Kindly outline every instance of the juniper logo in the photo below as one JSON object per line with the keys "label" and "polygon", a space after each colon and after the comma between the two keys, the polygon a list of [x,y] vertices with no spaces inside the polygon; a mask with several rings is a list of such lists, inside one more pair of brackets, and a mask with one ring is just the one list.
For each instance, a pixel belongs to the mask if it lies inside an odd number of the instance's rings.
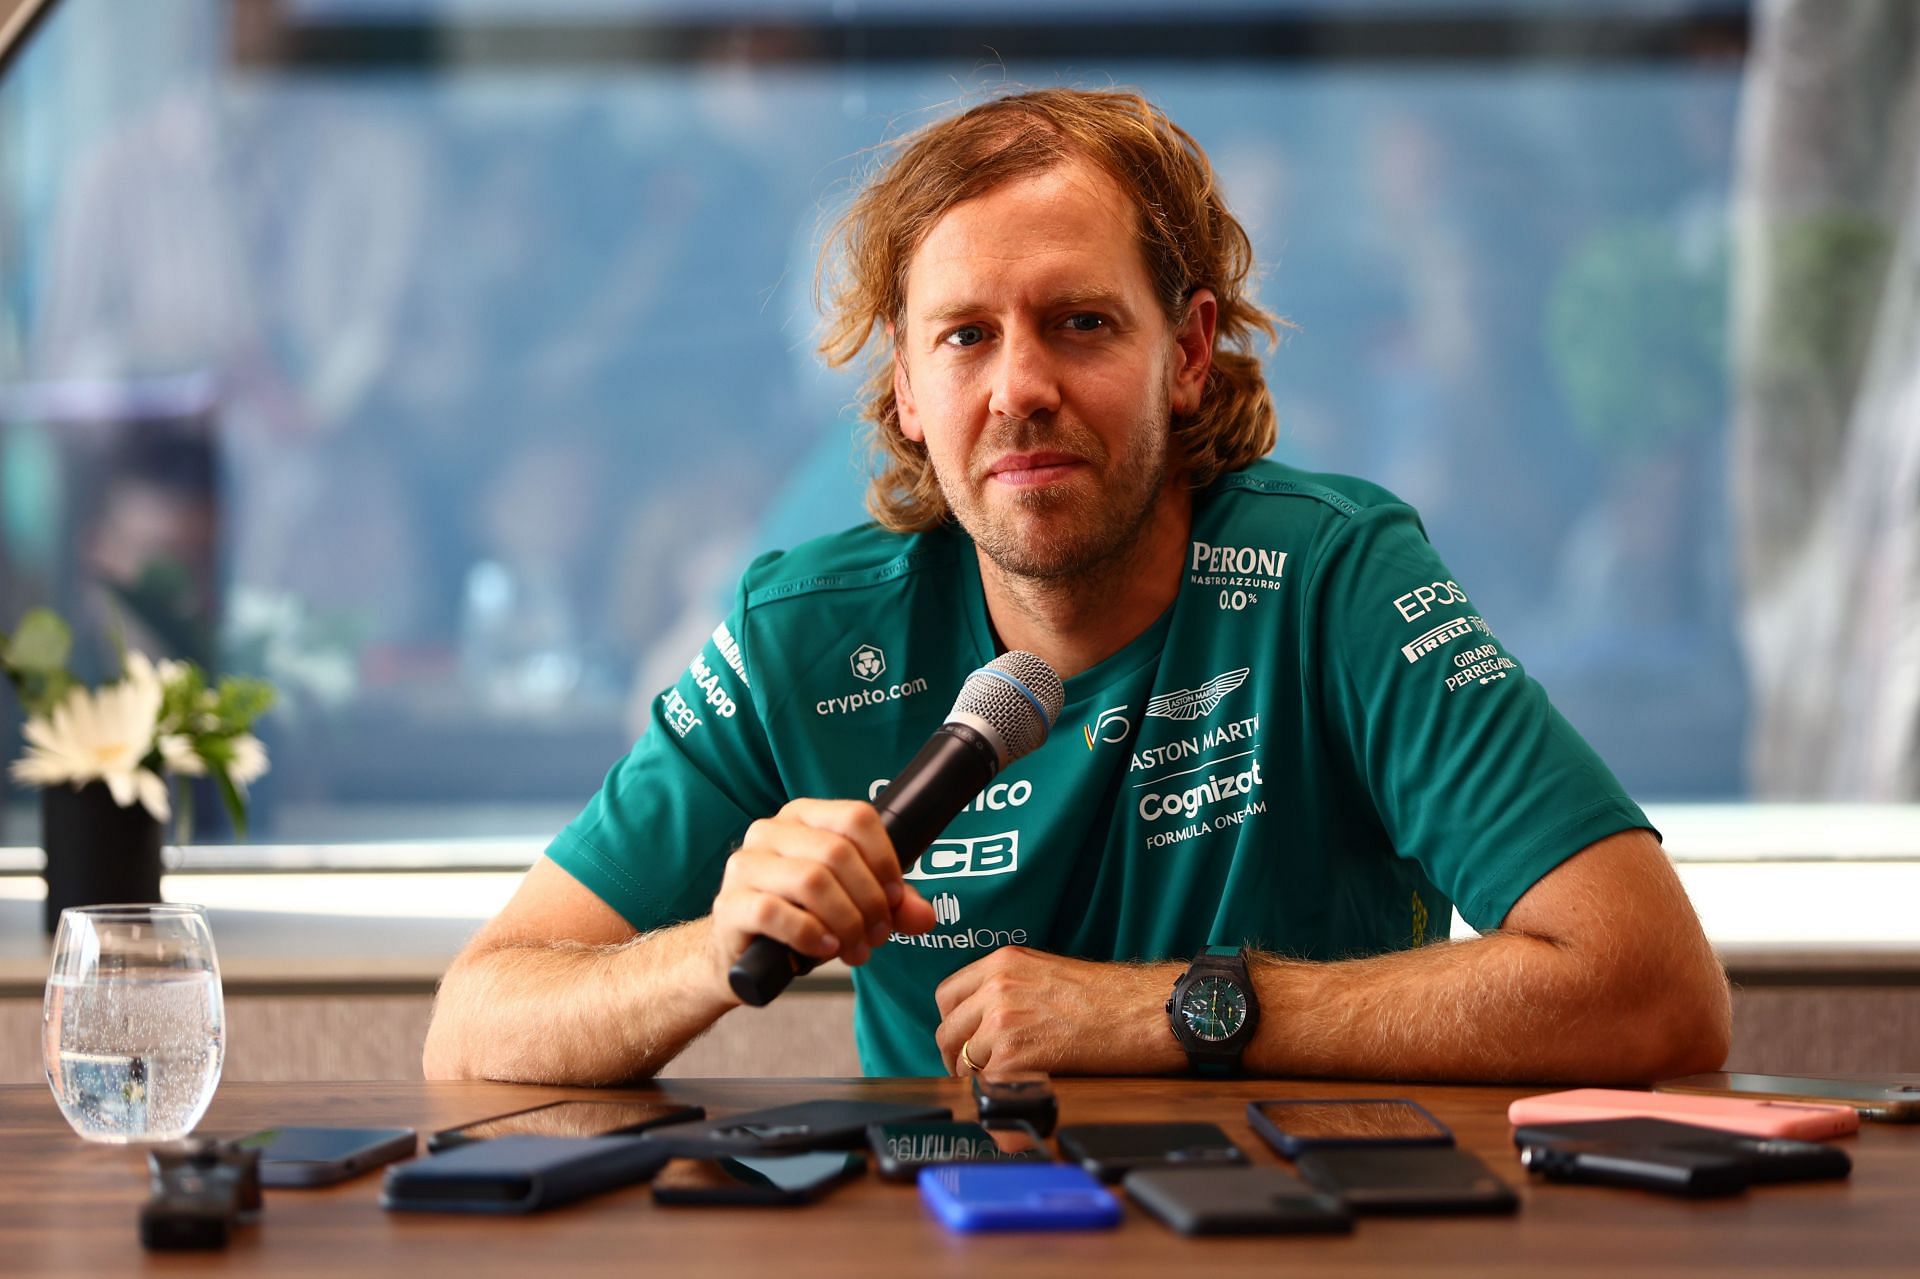
{"label": "juniper logo", "polygon": [[941,892],[933,897],[931,903],[935,913],[937,926],[951,926],[960,920],[960,903],[956,895],[950,892]]}
{"label": "juniper logo", "polygon": [[850,663],[854,675],[862,680],[872,682],[884,674],[887,668],[884,653],[875,646],[863,644],[850,655]]}
{"label": "juniper logo", "polygon": [[1146,705],[1145,715],[1189,721],[1211,714],[1230,693],[1242,685],[1250,675],[1250,668],[1240,668],[1217,676],[1197,688],[1181,690],[1152,698]]}

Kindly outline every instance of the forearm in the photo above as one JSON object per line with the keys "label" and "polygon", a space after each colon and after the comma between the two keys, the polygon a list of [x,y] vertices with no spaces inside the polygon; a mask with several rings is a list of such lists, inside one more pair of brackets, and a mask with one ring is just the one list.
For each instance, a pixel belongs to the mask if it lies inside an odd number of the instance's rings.
{"label": "forearm", "polygon": [[428,1078],[482,1078],[522,1083],[611,1084],[654,1074],[737,1002],[714,980],[708,920],[703,918],[611,945],[590,945],[577,942],[508,943],[463,955],[449,971],[439,990],[422,1063]]}
{"label": "forearm", "polygon": [[1250,967],[1262,1008],[1262,1024],[1244,1059],[1249,1073],[1265,1075],[1500,1081],[1636,1082],[1720,1067],[1731,1021],[1724,980],[1707,954],[1711,974],[1662,972],[1655,964],[1600,963],[1560,943],[1531,935],[1496,933],[1475,940],[1444,943],[1360,960],[1320,964],[1255,957]]}

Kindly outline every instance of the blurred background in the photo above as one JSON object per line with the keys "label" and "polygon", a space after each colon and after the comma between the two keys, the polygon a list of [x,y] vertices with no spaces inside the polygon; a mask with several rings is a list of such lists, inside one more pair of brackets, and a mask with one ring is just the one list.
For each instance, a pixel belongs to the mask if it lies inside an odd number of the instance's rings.
{"label": "blurred background", "polygon": [[[61,0],[0,73],[0,630],[40,603],[74,617],[97,675],[116,617],[139,646],[274,680],[283,700],[261,727],[275,766],[255,790],[254,840],[273,844],[548,836],[573,815],[641,727],[643,707],[707,636],[752,555],[861,520],[865,464],[849,377],[820,368],[811,291],[820,234],[885,140],[1009,85],[1137,86],[1207,147],[1263,262],[1260,299],[1299,326],[1267,360],[1287,463],[1366,475],[1414,503],[1457,581],[1638,797],[1649,802],[1920,799],[1920,272],[1914,179],[1919,8],[1906,0],[1210,0],[1189,5],[1119,0]],[[0,846],[37,843],[37,796],[8,790]],[[227,840],[218,804],[200,803],[195,844]],[[0,708],[0,759],[20,754],[18,705]]]}

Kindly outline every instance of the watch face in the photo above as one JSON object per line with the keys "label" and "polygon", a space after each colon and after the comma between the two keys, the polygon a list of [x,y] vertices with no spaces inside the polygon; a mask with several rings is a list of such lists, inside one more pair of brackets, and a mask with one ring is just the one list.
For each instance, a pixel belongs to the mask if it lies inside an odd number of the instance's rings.
{"label": "watch face", "polygon": [[1179,1005],[1178,1013],[1192,1033],[1205,1042],[1221,1042],[1227,1040],[1243,1027],[1247,1019],[1248,1006],[1245,993],[1229,979],[1215,975],[1202,978],[1189,987]]}

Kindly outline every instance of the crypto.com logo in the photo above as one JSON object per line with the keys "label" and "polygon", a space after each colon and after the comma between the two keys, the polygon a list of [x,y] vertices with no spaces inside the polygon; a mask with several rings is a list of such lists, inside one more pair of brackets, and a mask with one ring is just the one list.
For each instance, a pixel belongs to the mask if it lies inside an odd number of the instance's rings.
{"label": "crypto.com logo", "polygon": [[886,672],[886,660],[882,651],[875,646],[863,644],[850,655],[850,664],[854,675],[862,680],[870,682],[877,679]]}

